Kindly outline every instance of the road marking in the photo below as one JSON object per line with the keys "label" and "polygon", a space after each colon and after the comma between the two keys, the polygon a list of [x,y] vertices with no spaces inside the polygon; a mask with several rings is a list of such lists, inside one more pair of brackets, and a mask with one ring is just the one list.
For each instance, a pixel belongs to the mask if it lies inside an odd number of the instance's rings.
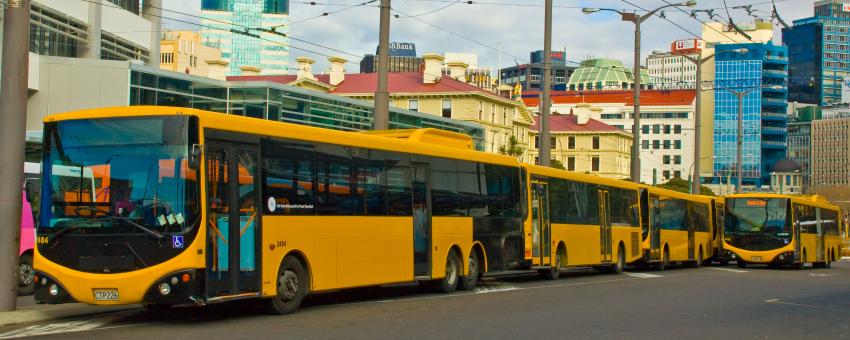
{"label": "road marking", "polygon": [[624,272],[624,275],[632,277],[648,279],[646,278],[656,278],[663,277],[660,275],[650,274],[646,273],[630,272]]}
{"label": "road marking", "polygon": [[132,324],[108,327],[102,327],[117,319],[119,316],[109,316],[91,319],[72,321],[60,323],[55,323],[29,326],[0,334],[0,339],[9,339],[33,336],[55,334],[77,332],[88,331],[96,329],[104,329],[134,326]]}
{"label": "road marking", "polygon": [[829,274],[815,273],[811,273],[808,275],[815,277],[828,277],[833,275],[834,274]]}
{"label": "road marking", "polygon": [[743,270],[733,269],[727,268],[711,267],[707,267],[711,269],[712,269],[725,271],[737,273],[745,273],[749,271]]}
{"label": "road marking", "polygon": [[480,294],[514,290],[519,289],[519,288],[510,284],[506,282],[501,282],[497,281],[495,282],[480,283],[475,289],[475,292]]}
{"label": "road marking", "polygon": [[794,303],[780,301],[780,299],[769,299],[764,301],[767,303],[776,304],[788,305],[802,307],[820,309],[820,307],[811,305],[809,305]]}

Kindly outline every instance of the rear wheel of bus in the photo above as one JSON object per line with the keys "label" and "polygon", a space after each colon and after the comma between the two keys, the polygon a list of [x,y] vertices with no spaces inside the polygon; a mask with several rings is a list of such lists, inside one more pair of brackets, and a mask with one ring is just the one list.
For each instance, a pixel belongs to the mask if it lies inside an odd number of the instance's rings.
{"label": "rear wheel of bus", "polygon": [[477,251],[473,249],[470,254],[468,261],[468,274],[460,279],[459,288],[463,290],[471,290],[475,288],[478,282],[480,274],[480,266],[479,259]]}
{"label": "rear wheel of bus", "polygon": [[301,303],[308,293],[309,287],[309,279],[307,271],[301,261],[291,256],[287,256],[284,260],[279,269],[277,277],[276,288],[277,295],[269,300],[266,304],[267,311],[274,314],[288,314],[297,310]]}
{"label": "rear wheel of bus", "polygon": [[460,258],[455,250],[451,250],[446,260],[446,267],[445,277],[436,281],[436,291],[444,293],[453,293],[457,288],[461,273],[461,262]]}

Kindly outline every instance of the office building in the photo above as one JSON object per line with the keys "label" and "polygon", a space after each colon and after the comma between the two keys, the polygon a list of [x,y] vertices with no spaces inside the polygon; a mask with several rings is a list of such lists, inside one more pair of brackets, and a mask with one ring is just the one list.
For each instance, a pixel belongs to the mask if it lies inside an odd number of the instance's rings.
{"label": "office building", "polygon": [[704,47],[704,43],[698,39],[690,39],[686,40],[680,40],[672,42],[670,52],[658,51],[654,51],[646,58],[646,66],[650,83],[654,89],[694,89],[696,85],[696,75],[697,65],[687,58],[698,59],[701,51]]}
{"label": "office building", "polygon": [[[530,63],[514,65],[510,67],[502,68],[499,75],[501,84],[505,84],[512,87],[519,83],[523,91],[541,91],[543,80],[543,51],[537,51],[530,52]],[[558,91],[566,90],[568,81],[575,70],[575,66],[567,66],[566,55],[564,51],[553,51],[551,55],[552,65],[552,77],[551,82],[553,90]]]}
{"label": "office building", "polygon": [[[629,68],[625,68],[621,62],[617,60],[607,59],[589,59],[582,62],[580,66],[574,71],[568,82],[567,87],[569,91],[594,91],[623,90],[632,89],[634,85],[633,69]],[[641,88],[644,89],[652,88],[652,84],[650,84],[646,69],[641,69]]]}
{"label": "office building", "polygon": [[[419,72],[424,59],[417,56],[416,51],[415,44],[408,42],[391,42],[389,46],[389,72]],[[360,62],[360,73],[378,73],[378,52],[376,47],[376,54],[367,54]]]}
{"label": "office building", "polygon": [[794,21],[792,27],[783,29],[783,42],[789,49],[789,76],[791,80],[789,87],[789,100],[820,105],[828,105],[841,102],[841,81],[850,75],[850,18],[850,0],[822,0],[813,2],[815,16]]}
{"label": "office building", "polygon": [[846,187],[850,185],[850,137],[850,117],[837,116],[828,120],[826,115],[823,119],[811,121],[812,137],[811,143],[812,147],[811,160],[812,166],[811,185],[814,190],[833,186]]}
{"label": "office building", "polygon": [[721,44],[716,46],[715,81],[715,103],[713,143],[714,155],[714,183],[719,185],[721,178],[736,177],[739,164],[737,160],[738,116],[738,94],[743,94],[743,122],[743,149],[742,153],[743,185],[749,190],[757,190],[770,183],[770,177],[774,164],[785,157],[787,149],[787,88],[783,86],[787,81],[787,48],[768,43]]}
{"label": "office building", "polygon": [[[685,178],[691,173],[694,162],[694,116],[695,92],[691,90],[648,90],[641,93],[641,181],[650,184],[659,184],[676,177]],[[626,132],[630,135],[633,122],[633,91],[601,91],[587,92],[567,91],[552,94],[552,111],[562,115],[587,112],[590,118]],[[539,93],[525,93],[522,100],[532,111],[537,112],[539,108]],[[629,177],[627,168],[625,177]]]}
{"label": "office building", "polygon": [[202,44],[200,33],[193,31],[164,31],[162,40],[160,43],[160,67],[163,69],[176,72],[182,72],[203,77],[210,77],[209,68],[210,70],[209,61],[221,61],[221,49],[208,46]]}
{"label": "office building", "polygon": [[[221,49],[222,59],[228,63],[227,75],[239,75],[244,67],[258,68],[260,74],[288,74],[289,40],[285,35],[289,33],[289,0],[201,0],[201,36],[204,45]],[[273,29],[280,34],[257,31],[258,27],[269,30]],[[251,35],[241,34],[233,31],[244,31],[249,28]]]}

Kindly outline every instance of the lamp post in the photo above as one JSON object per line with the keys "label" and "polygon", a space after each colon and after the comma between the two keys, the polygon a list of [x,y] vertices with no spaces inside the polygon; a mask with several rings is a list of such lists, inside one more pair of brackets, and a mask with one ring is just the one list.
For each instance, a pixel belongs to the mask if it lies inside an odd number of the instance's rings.
{"label": "lamp post", "polygon": [[[716,53],[703,58],[700,52],[696,58],[683,54],[681,56],[696,65],[695,89],[696,93],[694,117],[695,121],[694,148],[694,153],[697,158],[701,154],[701,110],[702,88],[702,67],[704,63],[711,60],[716,54]],[[698,161],[694,166],[693,173],[688,176],[691,183],[691,192],[700,192],[701,179],[700,178],[700,165]],[[725,52],[746,53],[749,51],[747,48],[739,48]],[[707,159],[707,157],[700,159]]]}
{"label": "lamp post", "polygon": [[633,125],[632,129],[633,137],[633,151],[630,176],[632,181],[636,183],[640,183],[640,159],[639,155],[640,151],[640,94],[641,82],[640,63],[641,23],[652,16],[659,11],[665,8],[682,6],[689,7],[693,7],[697,4],[695,0],[690,0],[673,4],[669,4],[655,9],[643,15],[639,15],[635,13],[606,8],[583,8],[582,11],[585,15],[602,11],[612,11],[620,14],[622,21],[628,21],[634,23],[635,27],[634,46],[634,60],[633,73],[634,83],[633,87],[634,93]]}
{"label": "lamp post", "polygon": [[[716,159],[716,156],[712,156],[709,157],[696,158],[689,167],[688,177],[689,185],[689,193],[692,194],[696,193],[697,194],[701,194],[701,183],[697,183],[694,186],[692,182],[692,174],[691,170],[694,170],[695,173],[698,168],[698,164],[700,160],[707,159]],[[698,180],[699,180],[699,177],[693,176]]]}

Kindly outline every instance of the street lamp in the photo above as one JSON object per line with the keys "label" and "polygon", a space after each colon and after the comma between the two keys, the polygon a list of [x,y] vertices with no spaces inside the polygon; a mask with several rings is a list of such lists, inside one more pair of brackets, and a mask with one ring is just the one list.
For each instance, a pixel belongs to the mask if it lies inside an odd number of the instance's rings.
{"label": "street lamp", "polygon": [[[762,89],[762,86],[741,91],[738,91],[727,88],[723,88],[737,97],[737,168],[737,182],[736,193],[741,193],[742,189],[742,180],[743,170],[742,157],[743,117],[743,98],[750,93]],[[766,87],[763,88],[777,89],[781,89],[784,87],[777,85]]]}
{"label": "street lamp", "polygon": [[693,7],[697,4],[695,0],[690,0],[673,4],[669,4],[655,9],[643,15],[639,15],[634,12],[627,12],[615,9],[605,8],[583,8],[582,13],[589,14],[604,11],[612,11],[620,14],[622,21],[628,21],[634,23],[635,27],[634,58],[633,74],[634,82],[633,88],[634,92],[633,127],[632,126],[633,140],[633,152],[631,164],[631,178],[633,182],[639,183],[640,181],[640,129],[640,92],[641,84],[640,61],[641,23],[662,9],[670,7]]}
{"label": "street lamp", "polygon": [[[702,78],[702,67],[704,63],[712,59],[717,53],[711,55],[703,58],[701,52],[694,58],[682,53],[681,56],[696,65],[696,84],[695,89],[696,93],[695,104],[695,114],[694,112],[695,125],[694,148],[695,156],[699,156],[701,152],[701,108]],[[696,164],[692,175],[688,175],[691,182],[691,192],[700,192],[701,179],[700,178],[700,165]],[[723,52],[730,52],[742,54],[749,52],[748,48],[739,48]]]}
{"label": "street lamp", "polygon": [[[692,170],[697,170],[699,161],[706,159],[716,159],[716,156],[711,156],[709,157],[695,158],[691,165],[689,167],[688,177],[689,187],[689,193],[694,194],[701,194],[701,183],[697,182],[695,186],[692,182]],[[699,180],[699,177],[693,176],[697,180]]]}

